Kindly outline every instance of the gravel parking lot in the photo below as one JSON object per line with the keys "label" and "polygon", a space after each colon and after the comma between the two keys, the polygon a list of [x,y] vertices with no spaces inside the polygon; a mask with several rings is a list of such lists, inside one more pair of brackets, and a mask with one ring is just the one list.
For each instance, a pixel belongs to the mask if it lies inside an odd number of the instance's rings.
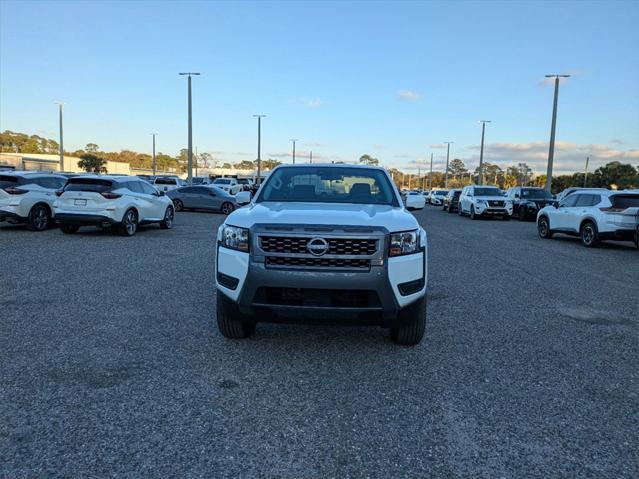
{"label": "gravel parking lot", "polygon": [[133,239],[89,229],[68,237],[56,229],[39,234],[14,226],[0,225],[1,278],[0,319],[0,465],[2,477],[80,476],[327,477],[639,477],[639,314],[639,255],[630,243],[610,243],[588,250],[571,238],[538,240],[533,222],[472,221],[429,207],[415,214],[429,233],[430,256],[428,325],[425,340],[416,348],[397,347],[382,329],[309,326],[259,325],[256,337],[237,342],[223,339],[215,326],[214,231],[224,217],[205,213],[179,213],[174,230],[145,227]]}

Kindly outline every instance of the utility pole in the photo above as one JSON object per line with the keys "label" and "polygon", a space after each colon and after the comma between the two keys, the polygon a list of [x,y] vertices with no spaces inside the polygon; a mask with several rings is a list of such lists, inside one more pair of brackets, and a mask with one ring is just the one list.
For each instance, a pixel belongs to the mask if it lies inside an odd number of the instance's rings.
{"label": "utility pole", "polygon": [[560,78],[567,78],[571,75],[561,74],[554,74],[552,75],[545,75],[546,78],[555,78],[554,89],[553,111],[552,115],[550,139],[548,159],[547,169],[546,190],[551,193],[552,179],[552,175],[554,155],[555,138],[558,95]]}
{"label": "utility pole", "polygon": [[310,152],[309,163],[312,164],[313,156],[313,154],[312,149]]}
{"label": "utility pole", "polygon": [[259,185],[261,184],[261,119],[267,115],[258,114],[252,116],[258,119],[258,127],[257,150],[257,175],[256,184]]}
{"label": "utility pole", "polygon": [[433,190],[432,189],[432,183],[433,165],[433,154],[431,151],[430,164],[429,183],[429,191]]}
{"label": "utility pole", "polygon": [[447,144],[447,156],[446,161],[445,180],[445,189],[448,189],[448,180],[449,162],[450,144],[454,143],[452,142],[444,142],[444,144]]}
{"label": "utility pole", "polygon": [[62,172],[64,171],[64,158],[63,137],[63,108],[64,102],[56,102],[59,107],[59,171]]}
{"label": "utility pole", "polygon": [[587,156],[585,165],[584,184],[584,188],[588,187],[587,186],[588,164],[589,166],[589,156]]}
{"label": "utility pole", "polygon": [[156,161],[156,133],[151,133],[152,137],[152,172],[155,177],[156,174],[156,168],[157,170]]}
{"label": "utility pole", "polygon": [[291,139],[288,141],[291,141],[293,145],[293,164],[295,164],[296,158],[296,142],[300,140],[296,139]]}
{"label": "utility pole", "polygon": [[199,148],[195,147],[195,172],[196,172],[195,176],[199,176],[198,173],[198,149]]}
{"label": "utility pole", "polygon": [[179,73],[179,75],[188,76],[188,144],[187,181],[188,185],[192,185],[192,175],[193,157],[192,134],[192,95],[191,76],[200,76],[200,73],[190,72],[183,73]]}
{"label": "utility pole", "polygon": [[483,159],[484,145],[485,129],[486,123],[490,123],[490,120],[481,120],[478,122],[482,124],[482,130],[481,141],[480,152],[479,169],[479,173],[478,184],[483,186]]}

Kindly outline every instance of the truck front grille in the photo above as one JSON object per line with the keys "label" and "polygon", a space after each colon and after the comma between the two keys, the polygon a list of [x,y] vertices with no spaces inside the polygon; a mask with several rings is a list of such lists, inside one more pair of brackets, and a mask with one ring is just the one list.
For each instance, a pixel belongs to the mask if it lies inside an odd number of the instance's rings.
{"label": "truck front grille", "polygon": [[267,267],[294,267],[307,269],[322,268],[365,269],[370,268],[370,260],[366,259],[336,258],[308,257],[294,257],[272,256],[266,256],[265,261]]}
{"label": "truck front grille", "polygon": [[[345,238],[326,238],[329,248],[326,254],[335,255],[354,255],[369,256],[374,254],[377,250],[377,239]],[[291,237],[269,236],[260,236],[260,248],[267,253],[281,253],[308,254],[307,243],[314,237]]]}

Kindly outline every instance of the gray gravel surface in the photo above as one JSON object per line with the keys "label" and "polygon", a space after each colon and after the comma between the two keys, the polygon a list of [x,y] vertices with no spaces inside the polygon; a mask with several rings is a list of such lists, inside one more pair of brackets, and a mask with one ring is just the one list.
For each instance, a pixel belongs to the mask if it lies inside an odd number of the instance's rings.
{"label": "gray gravel surface", "polygon": [[129,239],[90,229],[69,237],[56,229],[37,234],[20,227],[0,225],[0,476],[10,478],[59,476],[356,478],[363,477],[639,477],[639,253],[623,242],[586,250],[574,238],[537,239],[534,223],[473,221],[429,207],[416,214],[429,233],[430,256],[428,325],[425,340],[415,349],[395,346],[382,329],[260,324],[255,338],[232,342],[221,337],[215,326],[214,231],[224,217],[205,213],[179,213],[173,231],[147,227]]}

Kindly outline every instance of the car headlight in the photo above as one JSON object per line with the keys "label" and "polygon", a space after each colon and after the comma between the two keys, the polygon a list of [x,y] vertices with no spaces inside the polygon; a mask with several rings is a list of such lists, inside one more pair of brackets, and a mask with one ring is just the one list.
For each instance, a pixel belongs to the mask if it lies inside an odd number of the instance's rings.
{"label": "car headlight", "polygon": [[480,206],[486,205],[486,201],[484,200],[475,200],[476,205],[482,205]]}
{"label": "car headlight", "polygon": [[416,253],[419,249],[419,235],[418,230],[392,233],[390,237],[389,257],[398,256]]}
{"label": "car headlight", "polygon": [[249,252],[249,230],[246,228],[237,227],[229,225],[223,225],[221,244],[227,248],[245,252]]}
{"label": "car headlight", "polygon": [[505,204],[508,207],[512,207],[513,205],[512,201],[506,201]]}

